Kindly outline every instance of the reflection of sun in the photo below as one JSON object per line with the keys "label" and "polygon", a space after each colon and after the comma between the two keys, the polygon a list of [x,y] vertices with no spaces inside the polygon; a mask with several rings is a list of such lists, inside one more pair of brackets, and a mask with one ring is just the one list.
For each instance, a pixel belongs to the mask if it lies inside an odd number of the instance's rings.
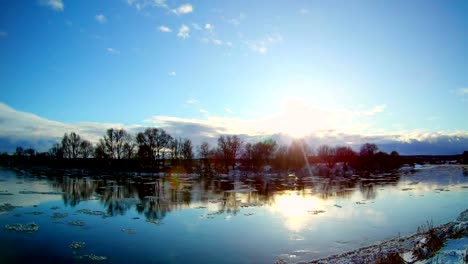
{"label": "reflection of sun", "polygon": [[295,191],[290,191],[284,194],[276,196],[274,205],[269,209],[274,213],[279,213],[283,215],[286,219],[286,226],[289,230],[297,232],[303,229],[307,223],[311,216],[308,211],[320,210],[324,210],[326,205],[323,200],[316,197],[310,196],[305,197],[296,193]]}

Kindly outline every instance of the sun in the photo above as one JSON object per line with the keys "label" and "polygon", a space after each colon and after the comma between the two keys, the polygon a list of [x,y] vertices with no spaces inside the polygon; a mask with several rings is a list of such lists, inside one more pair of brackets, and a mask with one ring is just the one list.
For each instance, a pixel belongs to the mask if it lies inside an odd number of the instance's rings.
{"label": "sun", "polygon": [[317,122],[320,118],[311,106],[307,105],[303,100],[297,99],[288,99],[284,104],[281,113],[276,117],[278,118],[274,122],[279,132],[287,134],[294,138],[302,138],[312,133],[317,129]]}

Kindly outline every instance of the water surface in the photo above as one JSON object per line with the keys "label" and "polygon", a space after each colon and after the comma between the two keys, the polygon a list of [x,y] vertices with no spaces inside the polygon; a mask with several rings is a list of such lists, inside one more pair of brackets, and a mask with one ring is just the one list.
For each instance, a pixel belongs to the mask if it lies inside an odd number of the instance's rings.
{"label": "water surface", "polygon": [[[193,176],[176,174],[153,177],[116,177],[101,175],[76,176],[70,175],[51,176],[47,173],[33,174],[0,168],[0,232],[0,262],[26,263],[32,259],[68,263],[97,262],[90,259],[90,255],[105,256],[108,263],[183,263],[272,263],[280,259],[293,263],[339,253],[416,231],[417,227],[430,222],[435,225],[451,221],[468,206],[468,177],[464,176],[462,167],[457,165],[425,166],[413,173],[388,174],[364,178],[357,176],[351,178],[314,176],[302,178],[285,175],[201,179]],[[8,224],[33,222],[39,225],[39,230],[33,233],[12,231],[2,227]],[[85,242],[86,246],[79,249],[69,248],[73,241]],[[5,203],[18,207],[13,209]]]}

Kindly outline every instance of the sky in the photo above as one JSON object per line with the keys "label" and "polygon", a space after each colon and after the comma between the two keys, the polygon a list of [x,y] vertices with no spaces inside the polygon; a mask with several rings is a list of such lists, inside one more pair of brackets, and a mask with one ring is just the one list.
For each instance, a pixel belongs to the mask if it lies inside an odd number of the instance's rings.
{"label": "sky", "polygon": [[150,126],[163,128],[176,137],[190,138],[197,144],[204,140],[212,142],[221,134],[239,134],[247,141],[270,137],[280,140],[305,138],[311,146],[347,144],[354,147],[371,140],[386,150],[395,149],[404,154],[457,154],[468,148],[468,1],[219,1],[138,0],[92,1],[42,0],[20,1],[0,0],[0,151],[12,151],[18,144],[45,151],[66,132],[76,131],[95,143],[109,127],[122,127],[134,133]]}

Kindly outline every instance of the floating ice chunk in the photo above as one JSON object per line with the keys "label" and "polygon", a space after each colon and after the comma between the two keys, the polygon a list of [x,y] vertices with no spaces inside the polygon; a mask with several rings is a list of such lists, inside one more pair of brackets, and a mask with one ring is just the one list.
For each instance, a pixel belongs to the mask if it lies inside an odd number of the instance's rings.
{"label": "floating ice chunk", "polygon": [[80,249],[86,246],[86,243],[84,242],[73,241],[70,245],[69,247],[73,249]]}
{"label": "floating ice chunk", "polygon": [[74,220],[76,221],[72,221],[68,222],[69,225],[78,226],[84,226],[85,224],[85,222],[78,220]]}
{"label": "floating ice chunk", "polygon": [[22,206],[14,206],[8,203],[4,203],[6,204],[0,205],[0,212],[9,212],[15,209],[15,208],[19,208]]}
{"label": "floating ice chunk", "polygon": [[54,219],[59,219],[67,217],[69,215],[66,213],[54,213],[51,217]]}
{"label": "floating ice chunk", "polygon": [[37,223],[32,222],[32,223],[23,224],[17,223],[13,224],[9,224],[5,225],[5,229],[12,231],[25,232],[29,233],[33,233],[39,230],[39,225],[35,224]]}
{"label": "floating ice chunk", "polygon": [[88,254],[90,255],[85,255],[83,256],[87,257],[92,260],[96,261],[100,261],[107,260],[107,257],[105,256],[100,256],[92,254]]}
{"label": "floating ice chunk", "polygon": [[136,230],[132,229],[124,229],[126,228],[120,230],[123,232],[126,232],[128,234],[133,234],[131,235],[136,234]]}

